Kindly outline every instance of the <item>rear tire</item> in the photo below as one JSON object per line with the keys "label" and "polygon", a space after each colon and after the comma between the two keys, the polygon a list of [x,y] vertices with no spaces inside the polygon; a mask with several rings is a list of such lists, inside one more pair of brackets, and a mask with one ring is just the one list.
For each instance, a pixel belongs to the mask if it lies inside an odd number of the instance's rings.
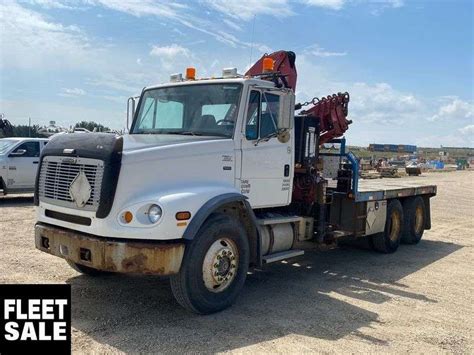
{"label": "rear tire", "polygon": [[401,240],[402,231],[404,218],[403,213],[403,209],[400,201],[395,199],[395,200],[390,201],[387,207],[387,214],[384,232],[376,234],[371,237],[371,244],[374,250],[384,253],[392,253],[397,250]]}
{"label": "rear tire", "polygon": [[67,262],[71,268],[80,273],[89,276],[94,276],[92,277],[102,276],[110,274],[110,272],[103,271],[83,265],[82,264],[74,263],[73,261],[67,260]]}
{"label": "rear tire", "polygon": [[179,304],[190,311],[200,314],[208,314],[220,311],[232,305],[244,285],[248,269],[250,252],[247,236],[242,226],[234,218],[221,213],[211,215],[207,221],[203,224],[194,238],[186,248],[179,274],[170,276],[171,289]]}
{"label": "rear tire", "polygon": [[426,217],[426,209],[424,201],[421,196],[417,196],[417,197],[406,200],[404,204],[404,214],[405,218],[402,238],[402,242],[408,244],[417,244],[422,238],[425,229]]}

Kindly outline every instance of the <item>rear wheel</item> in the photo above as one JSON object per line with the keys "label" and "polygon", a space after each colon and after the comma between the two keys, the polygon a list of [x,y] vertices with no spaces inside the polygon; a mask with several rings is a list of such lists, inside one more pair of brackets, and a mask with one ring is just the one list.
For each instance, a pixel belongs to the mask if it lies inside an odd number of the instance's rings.
{"label": "rear wheel", "polygon": [[404,204],[404,212],[405,218],[402,238],[402,242],[408,244],[417,244],[421,239],[423,235],[425,229],[426,217],[426,209],[424,201],[421,196],[416,196],[418,197],[408,199]]}
{"label": "rear wheel", "polygon": [[220,311],[230,306],[234,301],[242,288],[245,281],[249,263],[249,246],[245,231],[235,218],[222,214],[213,214],[202,226],[193,240],[186,248],[180,272],[170,278],[172,291],[178,303],[190,311],[201,314],[208,314]]}
{"label": "rear wheel", "polygon": [[400,243],[402,232],[404,215],[403,217],[403,209],[401,204],[399,200],[393,200],[389,202],[387,209],[387,214],[384,232],[373,235],[371,238],[372,245],[374,250],[384,253],[392,253],[396,251]]}

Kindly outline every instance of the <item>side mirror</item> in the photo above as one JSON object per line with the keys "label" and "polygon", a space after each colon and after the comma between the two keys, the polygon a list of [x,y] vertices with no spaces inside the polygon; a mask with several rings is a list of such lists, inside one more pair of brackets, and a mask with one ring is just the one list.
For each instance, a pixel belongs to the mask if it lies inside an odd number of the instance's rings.
{"label": "side mirror", "polygon": [[27,151],[24,149],[19,149],[11,153],[10,154],[9,156],[12,157],[19,157],[25,155]]}
{"label": "side mirror", "polygon": [[294,116],[295,95],[292,90],[288,90],[285,94],[281,96],[280,103],[280,110],[278,120],[278,130],[287,130],[293,128]]}
{"label": "side mirror", "polygon": [[135,114],[136,104],[137,102],[139,97],[129,97],[127,101],[127,118],[126,127],[128,132],[129,132],[131,127],[131,123],[133,122],[133,118]]}

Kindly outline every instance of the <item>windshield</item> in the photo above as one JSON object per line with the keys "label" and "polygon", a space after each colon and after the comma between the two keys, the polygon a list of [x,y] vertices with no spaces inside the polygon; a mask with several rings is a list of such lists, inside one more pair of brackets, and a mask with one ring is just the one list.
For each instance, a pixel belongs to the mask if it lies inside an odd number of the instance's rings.
{"label": "windshield", "polygon": [[176,134],[217,136],[231,138],[233,133],[238,112],[238,105],[242,88],[241,84],[205,84],[201,85],[192,85],[161,88],[145,91],[140,101],[139,110],[131,134]]}
{"label": "windshield", "polygon": [[5,139],[0,139],[0,155],[2,155],[6,153],[17,141],[13,140]]}

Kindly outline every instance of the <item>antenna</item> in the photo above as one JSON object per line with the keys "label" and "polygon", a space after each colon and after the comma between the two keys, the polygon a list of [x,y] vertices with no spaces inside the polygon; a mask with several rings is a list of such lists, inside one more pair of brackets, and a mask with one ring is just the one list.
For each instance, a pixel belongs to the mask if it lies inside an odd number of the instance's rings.
{"label": "antenna", "polygon": [[252,27],[251,43],[250,50],[249,69],[252,65],[253,47],[254,36],[255,26],[256,14],[254,14],[253,22]]}

